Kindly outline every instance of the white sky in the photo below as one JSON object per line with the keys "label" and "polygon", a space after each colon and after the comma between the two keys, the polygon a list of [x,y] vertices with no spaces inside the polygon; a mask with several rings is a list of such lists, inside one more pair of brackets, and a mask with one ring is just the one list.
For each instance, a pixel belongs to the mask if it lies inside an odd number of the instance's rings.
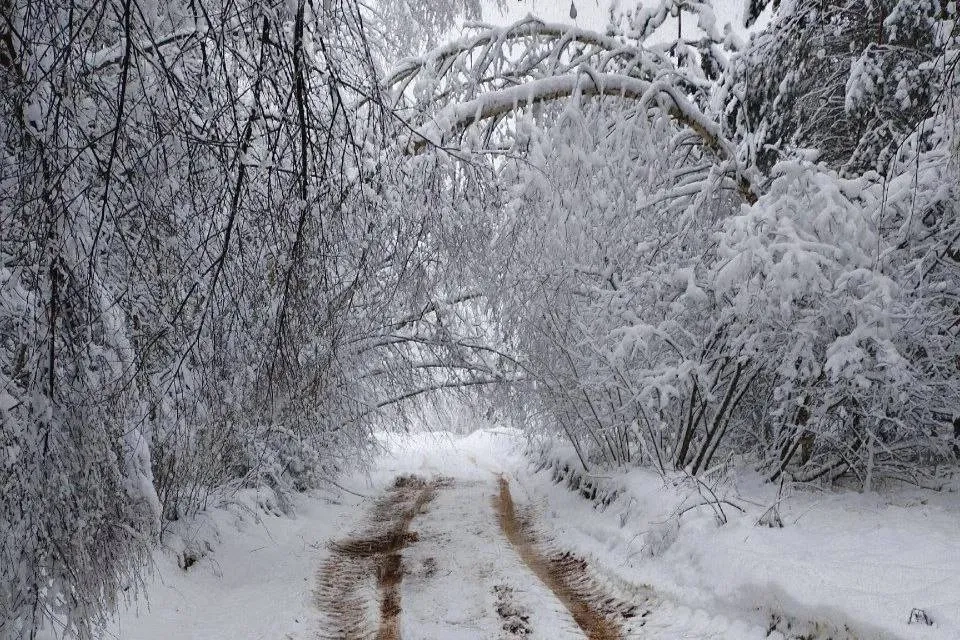
{"label": "white sky", "polygon": [[591,29],[601,29],[605,26],[607,13],[612,0],[575,0],[578,16],[575,21],[571,21],[569,16],[570,0],[505,0],[506,7],[503,13],[489,4],[484,11],[484,20],[489,22],[509,24],[520,19],[529,13],[548,21],[565,22],[575,22],[578,26]]}
{"label": "white sky", "polygon": [[[634,1],[642,4],[644,0],[574,0],[577,11],[577,20],[570,20],[570,0],[506,0],[503,11],[499,10],[491,0],[486,1],[483,20],[495,24],[509,24],[531,14],[548,21],[565,22],[572,22],[584,28],[602,31],[606,25],[609,8],[612,4],[626,6]],[[712,0],[715,14],[719,25],[728,22],[734,25],[735,31],[746,37],[746,31],[742,26],[742,17],[747,0]],[[662,33],[663,40],[672,41],[676,34],[676,20],[670,17],[653,39],[659,41]],[[695,21],[688,19],[684,23],[683,33],[684,37],[696,37]]]}

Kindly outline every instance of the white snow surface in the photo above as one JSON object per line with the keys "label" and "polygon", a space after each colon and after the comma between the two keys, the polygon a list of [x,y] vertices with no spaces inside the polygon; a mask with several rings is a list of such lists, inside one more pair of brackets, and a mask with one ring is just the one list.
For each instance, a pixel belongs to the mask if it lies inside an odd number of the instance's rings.
{"label": "white snow surface", "polygon": [[143,640],[179,640],[302,639],[311,638],[318,618],[312,600],[316,569],[326,552],[325,542],[350,524],[360,511],[362,500],[355,496],[338,492],[301,497],[295,501],[296,517],[267,513],[256,507],[256,501],[241,500],[231,508],[212,509],[208,518],[199,518],[193,530],[183,535],[210,540],[212,551],[184,572],[178,564],[172,551],[182,548],[182,541],[175,539],[154,554],[154,574],[147,587],[147,601],[142,600],[121,612],[102,639]]}
{"label": "white snow surface", "polygon": [[[777,502],[777,488],[746,474],[719,488],[718,495],[746,508],[746,514],[724,505],[727,524],[718,525],[712,508],[705,506],[675,516],[684,507],[705,501],[683,478],[662,478],[652,471],[635,470],[603,479],[602,484],[622,490],[618,498],[601,513],[579,495],[551,482],[548,472],[537,474],[523,484],[530,500],[547,505],[540,522],[554,529],[565,543],[591,557],[629,582],[651,584],[661,596],[680,606],[766,624],[773,613],[785,616],[800,624],[819,622],[829,638],[829,630],[849,627],[854,638],[960,639],[960,540],[956,535],[960,514],[960,496],[915,490],[864,493],[810,489],[786,491],[778,506],[784,528],[769,528],[755,524],[769,507]],[[908,623],[912,608],[922,608],[934,621],[933,627]]]}
{"label": "white snow surface", "polygon": [[[491,507],[497,487],[490,476],[483,479],[460,481],[451,488],[440,492],[424,514],[415,520],[413,527],[419,534],[419,541],[404,551],[404,562],[409,573],[401,584],[401,637],[422,640],[444,640],[448,638],[487,640],[499,637],[504,620],[497,614],[497,592],[507,594],[506,604],[518,612],[533,618],[529,634],[524,636],[533,640],[549,640],[580,637],[575,622],[547,588],[527,569],[501,533]],[[436,568],[432,576],[421,569],[433,563]]]}
{"label": "white snow surface", "polygon": [[[498,474],[509,476],[515,503],[533,507],[538,525],[558,546],[583,555],[603,585],[651,585],[659,602],[645,624],[629,637],[666,639],[725,638],[740,640],[782,637],[766,631],[771,614],[781,614],[798,623],[819,622],[825,630],[850,628],[855,638],[960,639],[960,545],[956,536],[960,505],[956,494],[934,494],[903,490],[868,494],[808,490],[787,492],[779,505],[784,529],[754,526],[762,513],[777,500],[776,489],[746,475],[719,487],[720,495],[746,508],[746,514],[726,507],[727,524],[718,525],[710,507],[693,508],[677,518],[678,509],[702,501],[697,491],[681,478],[663,478],[645,469],[605,476],[597,481],[622,493],[605,509],[552,482],[550,472],[535,473],[521,435],[513,430],[484,428],[465,436],[441,431],[379,437],[388,451],[367,473],[342,480],[348,490],[375,497],[400,473],[454,478],[411,524],[420,539],[403,550],[405,573],[401,588],[401,632],[406,640],[499,638],[502,621],[495,610],[506,592],[512,608],[529,615],[531,638],[582,638],[575,623],[554,596],[526,569],[499,530],[492,506]],[[148,586],[149,602],[124,610],[104,638],[212,640],[274,638],[301,640],[317,637],[319,616],[311,595],[330,540],[347,535],[363,518],[371,501],[339,490],[299,497],[294,517],[259,512],[259,524],[246,509],[216,509],[213,551],[184,572],[167,550],[156,553],[156,576]],[[912,607],[923,608],[935,622],[931,627],[906,623]],[[559,447],[555,457],[569,454]]]}

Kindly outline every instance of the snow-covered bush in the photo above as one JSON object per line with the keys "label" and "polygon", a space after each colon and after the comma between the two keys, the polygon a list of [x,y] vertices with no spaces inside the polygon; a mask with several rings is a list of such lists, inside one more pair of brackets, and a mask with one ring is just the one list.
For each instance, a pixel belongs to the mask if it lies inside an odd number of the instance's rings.
{"label": "snow-covered bush", "polygon": [[[912,209],[927,211],[929,191],[942,189],[944,175],[900,176],[886,184],[874,177],[843,179],[831,171],[802,161],[777,164],[771,185],[757,203],[727,221],[718,235],[717,257],[708,278],[722,321],[730,327],[728,342],[760,372],[755,384],[763,386],[769,398],[755,434],[770,456],[776,479],[795,455],[816,463],[796,473],[800,480],[851,470],[868,479],[873,465],[908,468],[925,455],[943,459],[947,451],[948,426],[960,395],[951,364],[960,354],[949,332],[951,309],[943,301],[957,292],[956,274],[930,272],[932,256],[918,254],[904,236],[917,230],[890,233],[893,220],[906,223]],[[914,179],[909,202],[895,191]],[[956,209],[956,194],[946,202]]]}
{"label": "snow-covered bush", "polygon": [[602,34],[528,20],[503,28],[485,28],[401,65],[388,77],[400,105],[414,113],[407,149],[455,164],[466,158],[502,185],[496,195],[477,199],[475,209],[449,216],[483,248],[472,260],[502,344],[524,373],[528,422],[571,440],[584,466],[641,462],[698,473],[750,454],[776,479],[786,471],[799,480],[850,473],[868,485],[877,471],[910,476],[921,464],[948,459],[957,404],[954,354],[956,263],[953,242],[958,198],[953,113],[957,96],[957,33],[954,7],[912,0],[878,3],[800,1],[779,6],[769,27],[745,44],[718,27],[710,8],[694,2],[682,9],[696,15],[704,39],[664,45],[648,41],[669,13],[669,2],[631,12]]}

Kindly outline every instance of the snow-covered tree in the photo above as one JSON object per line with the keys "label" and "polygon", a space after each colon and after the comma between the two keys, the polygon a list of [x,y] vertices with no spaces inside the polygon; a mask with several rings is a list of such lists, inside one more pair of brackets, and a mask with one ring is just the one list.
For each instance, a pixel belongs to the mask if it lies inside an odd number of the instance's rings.
{"label": "snow-covered tree", "polygon": [[948,3],[931,0],[793,0],[779,4],[771,25],[752,39],[745,53],[737,58],[728,117],[735,128],[751,131],[754,160],[764,171],[788,156],[791,148],[817,148],[821,161],[835,169],[853,175],[871,169],[884,171],[901,142],[938,108],[942,97],[937,90],[956,69],[949,60],[950,40],[956,38],[956,10]]}
{"label": "snow-covered tree", "polygon": [[405,208],[393,184],[404,184],[399,150],[390,151],[393,121],[384,109],[378,69],[390,47],[370,40],[369,26],[387,18],[353,2],[63,2],[39,0],[4,4],[0,26],[0,488],[0,636],[29,636],[42,625],[57,624],[68,634],[88,638],[122,594],[135,595],[144,555],[169,524],[204,507],[212,492],[265,483],[280,492],[309,487],[364,451],[376,413],[415,391],[460,379],[430,372],[463,371],[463,359],[444,333],[422,346],[440,320],[436,271],[429,268],[433,211]]}
{"label": "snow-covered tree", "polygon": [[[489,284],[485,299],[526,376],[528,401],[543,428],[563,430],[584,459],[622,465],[633,453],[654,464],[700,473],[731,454],[750,453],[775,479],[788,470],[796,480],[851,473],[868,482],[875,468],[908,476],[920,462],[947,457],[956,405],[953,290],[956,282],[952,228],[956,206],[956,140],[951,119],[957,93],[957,33],[951,7],[891,3],[880,20],[883,51],[868,47],[867,10],[854,17],[850,7],[798,2],[781,5],[769,27],[746,44],[718,25],[708,5],[690,2],[680,11],[698,22],[702,38],[669,42],[653,37],[675,10],[671,3],[628,11],[603,34],[529,19],[503,28],[488,27],[398,65],[388,81],[412,125],[407,150],[487,166],[502,195],[477,202],[486,215],[471,227],[486,250],[474,267]],[[900,89],[871,90],[869,75],[896,81]],[[813,41],[830,44],[826,59],[807,45]],[[857,29],[844,30],[844,20],[857,20]]]}

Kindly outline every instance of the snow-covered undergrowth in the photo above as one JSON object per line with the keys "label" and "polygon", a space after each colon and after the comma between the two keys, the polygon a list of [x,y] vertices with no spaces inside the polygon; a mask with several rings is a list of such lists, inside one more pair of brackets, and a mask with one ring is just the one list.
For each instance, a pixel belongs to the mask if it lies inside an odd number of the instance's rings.
{"label": "snow-covered undergrowth", "polygon": [[328,491],[295,495],[290,515],[281,512],[270,490],[241,492],[176,527],[154,554],[145,596],[123,608],[101,639],[132,640],[218,640],[284,638],[311,639],[317,622],[313,602],[314,574],[326,549],[326,542],[352,521],[363,498],[332,488]]}
{"label": "snow-covered undergrowth", "polygon": [[[665,478],[643,468],[592,479],[601,495],[616,497],[607,507],[595,499],[585,499],[574,477],[591,478],[579,471],[573,452],[558,448],[549,453],[538,451],[523,485],[528,499],[543,506],[542,524],[553,529],[559,540],[596,559],[603,566],[630,582],[651,584],[659,594],[684,606],[760,622],[788,634],[817,638],[956,638],[960,636],[960,548],[955,534],[960,510],[960,497],[955,493],[935,493],[904,488],[866,493],[785,487],[778,499],[778,488],[744,472],[709,488],[679,474]],[[934,625],[907,624],[914,607],[925,611]],[[771,523],[774,504],[784,527],[769,527],[757,522]],[[569,471],[558,477],[557,468]]]}

